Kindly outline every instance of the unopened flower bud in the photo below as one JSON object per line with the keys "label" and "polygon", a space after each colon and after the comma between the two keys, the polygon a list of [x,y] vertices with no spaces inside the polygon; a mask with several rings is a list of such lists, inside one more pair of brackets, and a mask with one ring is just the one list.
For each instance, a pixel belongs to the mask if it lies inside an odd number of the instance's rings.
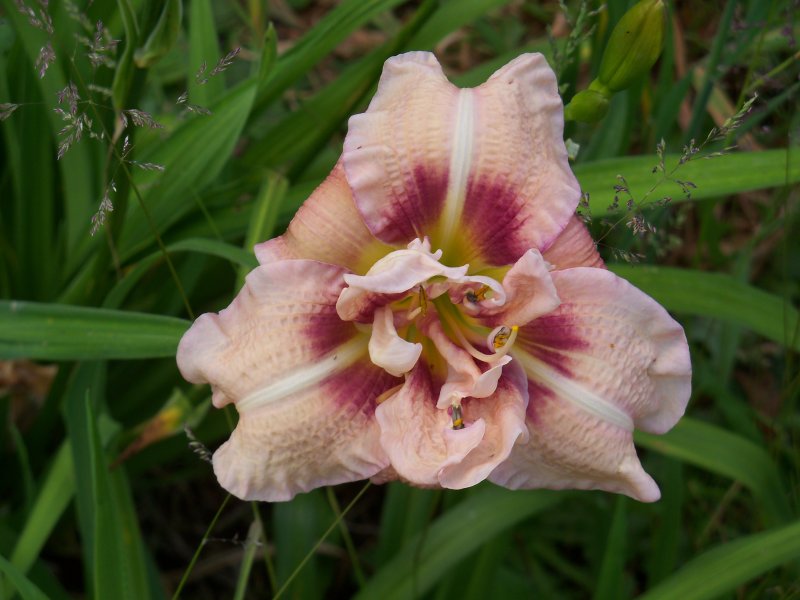
{"label": "unopened flower bud", "polygon": [[613,30],[603,56],[598,77],[599,82],[604,85],[612,92],[618,92],[630,86],[633,81],[648,71],[657,60],[662,50],[666,15],[664,0],[641,0],[624,14]]}
{"label": "unopened flower bud", "polygon": [[566,107],[564,112],[565,120],[570,120],[584,122],[595,122],[600,120],[607,113],[609,101],[608,95],[591,88],[583,90],[575,95]]}

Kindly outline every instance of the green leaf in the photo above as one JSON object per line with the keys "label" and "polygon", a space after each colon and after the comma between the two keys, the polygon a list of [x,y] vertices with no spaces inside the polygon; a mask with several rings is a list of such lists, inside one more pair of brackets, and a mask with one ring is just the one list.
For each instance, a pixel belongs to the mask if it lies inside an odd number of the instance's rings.
{"label": "green leaf", "polygon": [[259,92],[255,111],[258,112],[277,98],[291,85],[303,76],[351,33],[375,16],[401,3],[403,0],[345,0],[328,13],[288,51],[278,59],[269,79]]}
{"label": "green leaf", "polygon": [[379,77],[385,61],[404,47],[412,35],[425,23],[432,13],[434,2],[430,0],[422,4],[413,17],[396,36],[342,72],[338,78],[304,103],[300,110],[295,111],[269,129],[259,141],[251,145],[245,156],[245,162],[253,168],[264,165],[276,167],[292,160],[294,164],[288,175],[292,180],[303,171],[339,127],[363,100]]}
{"label": "green leaf", "polygon": [[41,487],[33,507],[18,538],[11,556],[11,562],[20,572],[25,573],[30,569],[63,513],[72,499],[75,492],[75,481],[71,450],[69,443],[65,441],[58,449]]}
{"label": "green leaf", "polygon": [[[768,150],[761,152],[738,152],[711,159],[696,159],[682,165],[673,176],[678,179],[694,183],[698,187],[692,191],[692,199],[697,200],[721,197],[752,190],[775,187],[800,182],[800,161],[790,161],[786,150]],[[620,184],[616,178],[618,174],[623,175],[636,201],[642,201],[646,193],[662,178],[661,174],[652,172],[654,166],[658,164],[658,156],[652,155],[601,160],[575,165],[574,170],[583,191],[589,193],[592,216],[600,216],[608,213],[615,196],[614,186]],[[656,201],[665,196],[672,196],[672,202],[685,201],[678,184],[665,181],[650,194],[649,201]],[[664,156],[668,171],[677,163],[679,155]]]}
{"label": "green leaf", "polygon": [[130,359],[174,356],[180,338],[189,326],[187,321],[175,318],[149,314],[41,303],[10,301],[0,301],[0,358],[27,358],[53,360]]}
{"label": "green leaf", "polygon": [[140,68],[148,68],[169,52],[177,40],[180,31],[183,11],[182,0],[167,0],[163,5],[162,11],[156,24],[142,48],[136,50],[134,57],[136,65]]}
{"label": "green leaf", "polygon": [[380,569],[356,597],[362,600],[368,599],[391,600],[423,596],[439,579],[442,575],[499,533],[527,518],[554,505],[561,496],[555,492],[539,490],[533,491],[511,491],[496,487],[486,487],[479,490],[439,518],[427,529],[400,548],[394,558]]}
{"label": "green leaf", "polygon": [[626,500],[625,496],[618,496],[615,500],[615,507],[608,531],[604,553],[597,583],[594,589],[593,598],[597,600],[603,600],[609,598],[620,598],[625,597],[623,583],[624,569],[626,556],[625,552],[627,525]]}
{"label": "green leaf", "polygon": [[760,334],[789,348],[800,351],[800,339],[793,338],[798,322],[798,310],[781,298],[742,282],[729,275],[665,267],[637,266],[615,264],[608,266],[611,270],[650,295],[669,310],[681,314],[716,318],[745,326]]}
{"label": "green leaf", "polygon": [[269,82],[269,78],[277,61],[277,35],[273,23],[270,22],[263,36],[263,46],[258,67],[259,71],[258,79],[259,83],[257,90],[257,97],[261,95],[266,89]]}
{"label": "green leaf", "polygon": [[[0,570],[13,585],[20,594],[23,600],[47,600],[47,596],[9,561],[0,555]],[[0,594],[6,595],[5,586],[0,578]]]}
{"label": "green leaf", "polygon": [[676,598],[683,600],[702,600],[719,598],[750,580],[789,561],[800,558],[800,521],[796,521],[789,525],[741,538],[717,547],[691,560],[678,571],[655,587],[639,597],[639,600],[672,600]]}
{"label": "green leaf", "polygon": [[252,269],[258,266],[258,262],[253,252],[252,247],[248,249],[235,246],[217,240],[201,238],[190,238],[170,244],[166,249],[170,252],[195,252],[212,256],[224,259],[248,269]]}
{"label": "green leaf", "polygon": [[[224,93],[224,78],[217,76],[208,78],[208,73],[220,55],[217,32],[213,13],[211,0],[191,0],[189,8],[189,63],[188,67],[189,79],[188,84],[191,102],[203,106],[209,106]],[[204,62],[206,66],[205,72],[201,77],[208,79],[202,84],[198,83],[195,74]]]}
{"label": "green leaf", "polygon": [[92,488],[95,541],[92,572],[94,577],[94,598],[118,598],[122,600],[143,600],[149,597],[138,525],[131,503],[122,501],[125,490],[122,471],[116,471],[113,476],[109,472],[108,464],[101,441],[93,408],[87,391],[85,402],[85,414],[89,446],[90,464],[80,466],[90,469]]}
{"label": "green leaf", "polygon": [[435,509],[441,497],[441,490],[437,490],[414,488],[401,483],[391,483],[387,485],[382,510],[379,543],[376,555],[379,563],[384,563],[391,558],[397,549],[401,547],[420,532],[430,521],[434,514]]}
{"label": "green leaf", "polygon": [[766,521],[773,524],[786,522],[791,514],[786,495],[775,463],[764,449],[743,437],[728,432],[716,426],[693,419],[685,417],[672,430],[663,435],[657,436],[639,431],[635,432],[635,442],[644,447],[740,482],[750,490],[758,502]]}
{"label": "green leaf", "polygon": [[[180,252],[195,252],[217,257],[228,260],[232,263],[240,266],[242,270],[248,271],[258,266],[257,260],[252,252],[220,241],[204,238],[188,238],[167,246],[167,253]],[[119,308],[127,296],[154,264],[163,259],[163,253],[156,252],[139,261],[115,286],[109,293],[103,303],[104,308]]]}
{"label": "green leaf", "polygon": [[262,537],[262,524],[260,520],[254,519],[249,528],[248,532],[244,545],[244,554],[239,569],[239,574],[233,600],[244,600],[247,591],[248,583],[254,560],[259,547],[263,546]]}
{"label": "green leaf", "polygon": [[256,88],[256,79],[250,79],[229,92],[211,108],[213,114],[192,116],[165,141],[160,141],[143,152],[143,161],[164,165],[164,172],[136,172],[135,183],[140,193],[147,191],[143,199],[145,208],[137,201],[131,201],[119,244],[119,251],[123,260],[151,244],[155,234],[153,228],[162,231],[195,205],[195,196],[207,185],[215,179],[228,161],[249,114]]}
{"label": "green leaf", "polygon": [[[289,502],[276,503],[273,508],[273,523],[277,579],[279,585],[285,584],[290,577],[295,575],[294,570],[302,562],[316,542],[320,539],[331,520],[331,511],[320,490],[314,490],[306,494],[299,494]],[[287,590],[287,596],[291,598],[322,598],[330,575],[322,569],[322,562],[319,556],[313,555],[305,566],[305,576],[299,576],[292,580]]]}
{"label": "green leaf", "polygon": [[254,246],[261,241],[269,239],[273,237],[278,215],[286,193],[288,185],[287,180],[279,174],[274,172],[267,175],[255,200],[244,242],[244,252],[253,262],[249,264],[241,263],[238,272],[236,290],[242,286],[247,272],[255,266],[253,251]]}
{"label": "green leaf", "polygon": [[133,8],[130,0],[117,0],[118,9],[124,32],[124,47],[116,67],[112,84],[112,102],[115,110],[119,111],[127,108],[125,104],[128,98],[130,89],[134,76],[134,53],[139,40],[139,32]]}
{"label": "green leaf", "polygon": [[441,4],[441,5],[430,19],[411,40],[408,45],[408,49],[419,50],[432,50],[445,36],[484,15],[491,10],[508,4],[511,0],[450,0]]}
{"label": "green leaf", "polygon": [[[64,218],[67,251],[71,251],[82,238],[88,234],[90,223],[89,219],[99,198],[98,191],[100,187],[91,146],[84,141],[74,145],[58,162],[62,193],[58,195],[63,201]],[[12,24],[16,36],[22,45],[28,60],[28,65],[32,70],[41,47],[46,43],[46,37],[43,32],[28,25],[24,16],[17,8],[11,0],[1,0],[4,10],[4,15]],[[36,84],[40,89],[41,95],[48,107],[56,100],[58,91],[68,85],[64,70],[69,68],[70,63],[62,55],[48,70],[44,78],[35,77]],[[50,123],[51,139],[57,139],[59,131],[64,127],[64,123],[55,111],[47,109],[40,114]],[[25,97],[20,91],[14,90],[16,102]],[[28,175],[35,178],[38,171],[34,170]]]}

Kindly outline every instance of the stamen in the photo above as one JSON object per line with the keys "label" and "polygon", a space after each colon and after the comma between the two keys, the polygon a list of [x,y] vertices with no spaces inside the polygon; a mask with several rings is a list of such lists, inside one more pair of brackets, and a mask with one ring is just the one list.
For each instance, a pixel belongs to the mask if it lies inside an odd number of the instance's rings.
{"label": "stamen", "polygon": [[419,287],[419,300],[421,312],[423,317],[427,315],[427,308],[428,300],[426,292],[424,287],[421,284]]}
{"label": "stamen", "polygon": [[505,326],[500,326],[494,329],[489,335],[487,339],[487,345],[495,350],[495,356],[499,355],[502,356],[508,353],[517,337],[519,327],[515,325],[511,327]]}
{"label": "stamen", "polygon": [[461,345],[472,357],[487,363],[491,363],[496,362],[497,354],[489,355],[481,352],[474,347],[464,335],[458,323],[454,321],[453,317],[445,311],[439,311],[440,317],[450,326],[451,330],[455,335]]}
{"label": "stamen", "polygon": [[466,293],[465,297],[470,303],[476,304],[486,299],[486,294],[492,290],[488,285],[484,285],[476,291],[471,290]]}
{"label": "stamen", "polygon": [[461,405],[452,404],[451,409],[451,414],[453,425],[453,430],[459,430],[464,428],[462,409]]}
{"label": "stamen", "polygon": [[399,384],[385,391],[378,396],[375,400],[376,404],[380,404],[396,393],[402,388],[404,384]]}

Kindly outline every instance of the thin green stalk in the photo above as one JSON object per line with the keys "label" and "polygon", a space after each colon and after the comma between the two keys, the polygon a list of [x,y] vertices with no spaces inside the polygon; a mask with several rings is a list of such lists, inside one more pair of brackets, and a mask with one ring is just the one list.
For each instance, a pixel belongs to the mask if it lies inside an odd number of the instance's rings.
{"label": "thin green stalk", "polygon": [[800,50],[799,50],[767,73],[760,77],[743,91],[742,96],[748,96],[758,89],[768,81],[794,63],[800,59]]}
{"label": "thin green stalk", "polygon": [[263,530],[260,523],[260,519],[256,517],[249,527],[248,534],[245,543],[244,553],[240,567],[240,571],[233,599],[236,600],[244,600],[250,575],[257,550],[261,542],[261,533]]}
{"label": "thin green stalk", "polygon": [[724,513],[736,497],[742,490],[742,484],[738,481],[734,481],[719,501],[716,508],[709,518],[706,524],[701,531],[695,542],[696,548],[702,548],[715,528],[719,527],[722,522]]}
{"label": "thin green stalk", "polygon": [[687,135],[687,139],[696,139],[699,134],[708,101],[710,97],[726,39],[730,31],[730,26],[738,0],[729,0],[726,5],[725,10],[720,20],[717,31],[711,50],[706,71],[696,99]]}
{"label": "thin green stalk", "polygon": [[[150,212],[133,180],[133,176],[124,159],[114,144],[113,139],[105,125],[93,101],[90,105],[101,128],[105,139],[109,141],[109,146],[118,162],[117,168],[121,167],[124,171],[131,188],[136,196],[145,217],[169,269],[172,277],[175,282],[184,305],[190,318],[194,320],[195,316],[185,291],[181,283],[176,270]],[[75,70],[77,77],[84,89],[89,89],[79,72],[76,68]]]}
{"label": "thin green stalk", "polygon": [[123,162],[122,166],[130,182],[131,188],[134,192],[150,227],[158,246],[164,257],[166,263],[190,318],[194,321],[195,315],[191,307],[188,297],[182,285],[179,277],[172,261],[151,214],[144,201],[133,179],[129,169]]}
{"label": "thin green stalk", "polygon": [[316,552],[321,545],[338,525],[344,517],[356,504],[371,485],[368,480],[365,485],[339,516],[334,521],[323,534],[317,542],[306,555],[300,563],[290,575],[275,595],[273,600],[277,600],[289,587],[292,582],[302,570],[306,564]]}
{"label": "thin green stalk", "polygon": [[189,565],[183,575],[175,592],[172,597],[172,600],[177,600],[191,573],[198,559],[201,552],[224,509],[232,496],[228,494],[222,503],[220,507],[209,525],[194,554]]}
{"label": "thin green stalk", "polygon": [[353,569],[354,575],[358,583],[359,588],[363,588],[366,583],[366,579],[360,564],[359,558],[348,529],[342,515],[340,507],[333,491],[333,487],[329,485],[326,489],[327,498],[335,515],[339,521],[339,526]]}
{"label": "thin green stalk", "polygon": [[260,525],[261,529],[261,536],[264,546],[264,551],[263,555],[266,569],[270,585],[270,590],[273,596],[274,596],[277,590],[277,578],[269,547],[269,543],[264,522],[261,518],[257,502],[251,502],[251,507],[253,511],[254,517]]}

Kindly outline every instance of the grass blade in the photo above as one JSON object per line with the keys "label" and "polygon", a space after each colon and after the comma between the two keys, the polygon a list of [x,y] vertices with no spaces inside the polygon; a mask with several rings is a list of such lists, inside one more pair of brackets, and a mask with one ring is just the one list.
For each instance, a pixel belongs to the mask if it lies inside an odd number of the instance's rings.
{"label": "grass blade", "polygon": [[626,497],[620,496],[615,499],[615,506],[608,533],[599,575],[593,596],[594,600],[603,600],[607,598],[624,598],[624,582],[623,578],[625,561],[625,549],[627,533]]}
{"label": "grass blade", "polygon": [[614,264],[608,266],[612,271],[629,281],[653,297],[671,311],[682,314],[715,318],[744,326],[770,339],[800,352],[800,339],[793,338],[799,321],[798,310],[789,304],[782,298],[751,286],[729,275],[674,268]]}
{"label": "grass blade", "polygon": [[255,112],[260,111],[278,97],[293,83],[302,77],[325,56],[351,33],[369,20],[382,12],[400,4],[403,0],[345,0],[323,18],[294,46],[278,59],[277,63],[256,102]]}
{"label": "grass blade", "polygon": [[392,560],[381,568],[356,597],[361,600],[372,599],[389,600],[423,596],[436,583],[443,574],[494,536],[519,522],[553,506],[560,497],[558,493],[540,490],[532,491],[511,491],[496,487],[485,487],[450,510],[432,524],[424,535],[424,542],[420,548],[421,537],[417,536],[402,547]]}
{"label": "grass blade", "polygon": [[18,538],[11,556],[11,562],[20,572],[25,573],[30,569],[50,535],[72,499],[75,492],[75,479],[70,444],[66,442],[59,447],[57,452],[32,509]]}
{"label": "grass blade", "polygon": [[246,122],[255,93],[256,79],[250,79],[229,92],[211,108],[213,114],[193,117],[187,121],[165,141],[160,141],[148,149],[142,148],[142,161],[163,165],[166,169],[162,172],[137,171],[135,183],[139,189],[150,188],[144,199],[146,210],[136,203],[131,203],[119,243],[119,252],[122,259],[127,260],[135,253],[150,245],[153,235],[148,218],[149,214],[155,227],[162,231],[194,206],[193,196],[215,179],[227,162]]}
{"label": "grass blade", "polygon": [[[224,93],[224,79],[220,77],[208,77],[207,73],[211,70],[214,62],[221,56],[211,0],[191,0],[189,8],[189,90],[191,102],[202,106],[209,106]],[[203,63],[207,66],[206,71],[200,78],[206,80],[201,84],[194,75]]]}
{"label": "grass blade", "polygon": [[9,301],[0,301],[0,358],[28,358],[52,360],[85,360],[119,358],[146,358],[174,356],[179,340],[190,324],[186,320],[149,314],[41,303]]}
{"label": "grass blade", "polygon": [[[694,183],[697,187],[692,193],[692,200],[715,198],[758,189],[777,187],[800,182],[800,161],[789,161],[788,151],[779,149],[760,152],[738,152],[708,160],[696,159],[682,165],[675,175],[680,179]],[[639,202],[648,190],[662,178],[651,171],[658,162],[658,157],[653,155],[608,159],[575,165],[574,170],[583,191],[589,193],[592,216],[606,215],[615,195],[614,185],[619,184],[615,176],[623,174],[633,195]],[[665,196],[673,197],[672,203],[685,200],[678,185],[666,181],[653,192],[649,199],[655,201]],[[679,155],[667,155],[664,162],[669,167],[677,162]]]}
{"label": "grass blade", "polygon": [[101,441],[93,408],[87,391],[85,402],[86,432],[88,436],[90,463],[79,467],[90,467],[95,537],[93,552],[93,586],[96,598],[117,598],[121,600],[143,600],[149,597],[147,579],[145,572],[138,523],[130,503],[122,501],[122,471],[116,471],[113,475],[109,473],[108,463]]}
{"label": "grass blade", "polygon": [[765,450],[751,441],[710,424],[684,417],[675,428],[663,435],[657,436],[638,431],[634,434],[636,443],[647,448],[743,483],[753,494],[759,503],[765,521],[772,524],[785,523],[791,515],[786,493],[774,462]]}
{"label": "grass blade", "polygon": [[[19,593],[23,600],[47,600],[47,596],[21,572],[11,563],[0,555],[0,570]],[[3,597],[7,597],[5,586],[1,578],[0,580],[0,593]]]}
{"label": "grass blade", "polygon": [[254,520],[250,525],[244,545],[244,554],[240,566],[239,576],[234,595],[234,600],[244,600],[250,574],[257,551],[261,542],[262,523],[258,520]]}
{"label": "grass blade", "polygon": [[639,597],[639,600],[672,600],[676,598],[683,600],[702,600],[718,598],[759,575],[800,557],[800,521],[795,521],[790,525],[741,538],[718,547],[695,558],[685,565],[680,570],[651,590]]}

